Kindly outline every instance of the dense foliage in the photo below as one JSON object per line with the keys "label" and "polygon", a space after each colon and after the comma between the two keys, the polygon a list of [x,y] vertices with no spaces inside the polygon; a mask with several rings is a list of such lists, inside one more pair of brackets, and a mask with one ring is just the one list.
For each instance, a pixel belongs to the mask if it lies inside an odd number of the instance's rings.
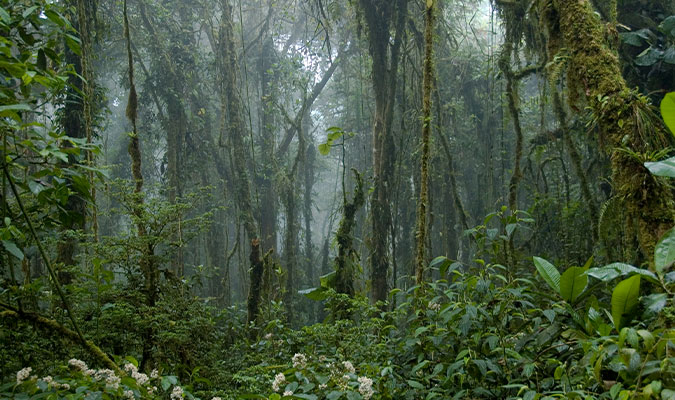
{"label": "dense foliage", "polygon": [[0,399],[350,399],[675,400],[675,156],[675,92],[670,92],[675,64],[675,11],[669,2],[618,2],[547,0],[481,1],[477,11],[458,0],[251,1],[207,0],[9,0],[0,2],[0,185]]}

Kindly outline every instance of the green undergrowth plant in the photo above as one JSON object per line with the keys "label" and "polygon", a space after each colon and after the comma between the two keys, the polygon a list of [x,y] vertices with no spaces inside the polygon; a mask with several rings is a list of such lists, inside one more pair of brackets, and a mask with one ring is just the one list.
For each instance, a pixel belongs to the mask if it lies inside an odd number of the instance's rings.
{"label": "green undergrowth plant", "polygon": [[16,372],[16,380],[5,383],[0,387],[0,397],[8,399],[24,400],[41,399],[124,399],[128,400],[139,399],[164,399],[179,400],[183,399],[200,400],[191,394],[188,386],[182,386],[175,375],[161,375],[156,368],[148,374],[139,371],[137,361],[132,357],[128,357],[124,360],[123,367],[124,374],[119,374],[109,369],[101,369],[89,368],[84,361],[76,359],[70,359],[67,364],[58,366],[54,371],[56,375],[41,376],[33,374],[33,367],[26,367]]}

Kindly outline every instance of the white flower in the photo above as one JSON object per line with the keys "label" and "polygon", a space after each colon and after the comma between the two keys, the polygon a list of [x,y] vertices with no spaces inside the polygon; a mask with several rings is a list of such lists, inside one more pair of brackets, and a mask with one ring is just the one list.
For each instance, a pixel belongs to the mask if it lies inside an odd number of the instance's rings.
{"label": "white flower", "polygon": [[131,399],[135,399],[135,396],[132,390],[128,390],[124,392],[124,396],[128,399],[133,400]]}
{"label": "white flower", "polygon": [[49,385],[51,385],[53,381],[53,378],[50,376],[45,376],[47,377],[43,377],[42,380],[43,381]]}
{"label": "white flower", "polygon": [[138,370],[138,368],[134,365],[130,363],[126,363],[123,368],[126,372],[132,374],[130,373],[137,372]]}
{"label": "white flower", "polygon": [[327,387],[327,385],[325,384],[320,384],[318,388],[321,390],[325,390]]}
{"label": "white flower", "polygon": [[153,379],[158,378],[159,374],[158,370],[157,369],[153,369],[151,372],[150,378],[151,377]]}
{"label": "white flower", "polygon": [[24,382],[29,377],[32,370],[32,368],[31,367],[27,367],[22,369],[16,373],[16,377],[17,385],[18,385]]}
{"label": "white flower", "polygon": [[210,400],[221,400],[221,398],[219,397],[214,397]]}
{"label": "white flower", "polygon": [[183,390],[182,388],[178,386],[174,386],[174,387],[170,396],[172,400],[182,399],[183,397]]}
{"label": "white flower", "polygon": [[297,353],[293,356],[292,360],[294,368],[303,369],[305,368],[307,363],[307,359],[305,355],[301,353]]}
{"label": "white flower", "polygon": [[137,372],[138,371],[134,371],[133,373],[132,371],[132,378],[136,380],[139,385],[144,385],[149,382],[149,378],[146,374]]}
{"label": "white flower", "polygon": [[363,396],[364,400],[368,400],[373,396],[374,392],[372,388],[373,381],[369,378],[365,377],[360,377],[359,376],[358,381],[360,384],[359,389],[359,393]]}
{"label": "white flower", "polygon": [[432,301],[430,301],[427,307],[432,310],[437,312],[440,311],[441,307],[441,305]]}
{"label": "white flower", "polygon": [[346,371],[353,374],[355,373],[355,369],[353,365],[350,361],[344,361],[342,363]]}
{"label": "white flower", "polygon": [[121,384],[121,380],[120,378],[113,374],[112,375],[108,375],[105,379],[106,383],[106,387],[112,390],[117,390],[119,387],[120,382]]}
{"label": "white flower", "polygon": [[70,385],[66,383],[60,385],[61,389],[68,390],[70,390]]}
{"label": "white flower", "polygon": [[272,387],[275,392],[278,392],[280,389],[280,385],[284,384],[286,379],[284,373],[280,373],[276,375],[272,384]]}
{"label": "white flower", "polygon": [[113,371],[109,369],[101,369],[94,372],[93,376],[96,381],[100,381],[104,380],[108,383],[109,379],[111,382],[115,381],[119,382],[119,379],[115,379],[117,378],[114,371]]}
{"label": "white flower", "polygon": [[283,394],[283,396],[292,396],[293,394],[293,392],[291,391],[285,391]]}
{"label": "white flower", "polygon": [[273,336],[273,334],[271,333],[266,333],[268,334],[264,335],[264,339],[266,340],[270,340]]}
{"label": "white flower", "polygon": [[81,371],[84,371],[88,369],[88,368],[85,362],[81,360],[77,359],[71,359],[68,361],[68,365],[77,369]]}

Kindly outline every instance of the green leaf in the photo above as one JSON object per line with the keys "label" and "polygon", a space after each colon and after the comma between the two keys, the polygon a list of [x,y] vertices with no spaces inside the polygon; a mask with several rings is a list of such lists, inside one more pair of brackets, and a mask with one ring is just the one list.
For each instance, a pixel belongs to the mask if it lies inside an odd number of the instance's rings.
{"label": "green leaf", "polygon": [[579,295],[583,292],[587,285],[588,281],[588,276],[585,274],[586,270],[581,267],[569,267],[563,274],[560,280],[560,293],[563,299],[567,301],[572,302],[577,299]]}
{"label": "green leaf", "polygon": [[640,284],[640,275],[635,275],[620,282],[613,291],[611,302],[611,311],[614,324],[617,331],[620,331],[623,326],[623,321],[625,317],[633,312],[638,303]]}
{"label": "green leaf", "polygon": [[320,282],[321,286],[327,288],[332,287],[335,280],[336,275],[336,271],[332,271],[320,277]]}
{"label": "green leaf", "polygon": [[663,119],[665,123],[673,134],[675,135],[675,92],[670,92],[665,95],[661,102],[660,107],[661,114]]}
{"label": "green leaf", "polygon": [[658,176],[666,177],[675,178],[675,156],[662,161],[654,162],[645,162],[644,165],[653,175]]}
{"label": "green leaf", "polygon": [[316,395],[308,394],[294,394],[293,397],[296,398],[310,400],[317,400],[318,397]]}
{"label": "green leaf", "polygon": [[657,272],[662,273],[671,265],[675,262],[675,228],[671,228],[668,232],[666,232],[656,245],[654,259],[655,268]]}
{"label": "green leaf", "polygon": [[8,12],[2,7],[0,7],[0,18],[7,24],[9,24],[11,22],[11,18]]}
{"label": "green leaf", "polygon": [[31,107],[27,104],[12,104],[10,105],[0,106],[0,115],[6,111],[32,111]]}
{"label": "green leaf", "polygon": [[21,261],[24,259],[24,255],[22,251],[16,246],[16,244],[10,241],[6,240],[2,240],[2,243],[4,247],[8,252]]}
{"label": "green leaf", "polygon": [[342,391],[332,391],[326,395],[326,399],[329,400],[335,400],[341,397],[343,393]]}
{"label": "green leaf", "polygon": [[408,385],[416,389],[422,390],[426,387],[420,383],[416,381],[411,380],[407,380]]}
{"label": "green leaf", "polygon": [[672,15],[663,20],[659,26],[659,28],[663,30],[664,32],[665,33],[675,37],[675,15]]}
{"label": "green leaf", "polygon": [[587,275],[604,282],[607,282],[612,280],[619,276],[631,274],[638,274],[650,281],[658,284],[658,279],[655,274],[648,270],[635,267],[631,265],[622,263],[613,263],[611,264],[597,268],[592,268],[587,271]]}
{"label": "green leaf", "polygon": [[639,66],[652,66],[661,59],[663,55],[663,51],[658,49],[654,47],[649,47],[644,51],[637,56],[635,60],[635,64]]}
{"label": "green leaf", "polygon": [[298,294],[303,295],[309,299],[316,301],[320,301],[324,300],[328,297],[327,293],[328,289],[324,287],[317,287],[315,288],[311,288],[298,291]]}
{"label": "green leaf", "polygon": [[539,273],[549,286],[553,289],[558,293],[560,293],[560,282],[561,278],[559,273],[555,266],[554,266],[546,260],[535,256],[533,259],[536,268]]}
{"label": "green leaf", "polygon": [[669,64],[675,64],[675,46],[671,46],[665,50],[663,57],[664,62],[668,63]]}
{"label": "green leaf", "polygon": [[320,154],[325,156],[329,154],[330,152],[330,148],[331,148],[329,143],[322,143],[324,144],[319,144],[318,149],[318,150]]}

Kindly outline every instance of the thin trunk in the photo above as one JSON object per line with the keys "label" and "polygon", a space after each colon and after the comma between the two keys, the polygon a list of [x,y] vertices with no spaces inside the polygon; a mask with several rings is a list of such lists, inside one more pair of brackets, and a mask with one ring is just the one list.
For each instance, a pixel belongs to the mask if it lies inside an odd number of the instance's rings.
{"label": "thin trunk", "polygon": [[434,3],[434,0],[427,0],[425,15],[425,50],[423,80],[423,103],[422,118],[423,118],[421,143],[422,149],[420,178],[421,182],[420,193],[418,203],[417,221],[416,264],[416,283],[420,286],[424,281],[424,277],[426,262],[426,254],[425,250],[427,230],[427,208],[429,200],[429,175],[430,141],[432,121],[431,112],[431,107],[432,83],[434,79],[433,52]]}
{"label": "thin trunk", "polygon": [[245,157],[246,151],[244,139],[247,129],[243,120],[242,108],[237,85],[237,75],[238,66],[234,44],[232,16],[232,8],[227,0],[222,0],[221,40],[222,62],[222,88],[221,99],[225,104],[225,108],[229,117],[229,124],[227,131],[232,151],[232,162],[234,166],[235,196],[246,233],[250,246],[249,261],[251,266],[250,275],[250,284],[247,305],[249,322],[255,322],[260,312],[260,296],[262,277],[264,269],[257,226],[254,216],[250,192],[250,183],[246,169],[247,161]]}

